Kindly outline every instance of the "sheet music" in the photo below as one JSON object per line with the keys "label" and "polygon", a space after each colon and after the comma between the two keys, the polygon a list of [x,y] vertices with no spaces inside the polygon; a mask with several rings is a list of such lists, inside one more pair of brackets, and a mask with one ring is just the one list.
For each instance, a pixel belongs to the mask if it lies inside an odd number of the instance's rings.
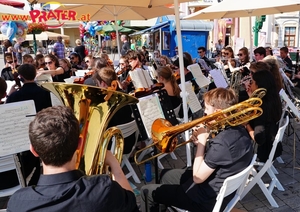
{"label": "sheet music", "polygon": [[62,101],[58,98],[51,92],[50,91],[50,95],[52,106],[55,106],[64,105]]}
{"label": "sheet music", "polygon": [[[10,90],[12,86],[16,84],[16,82],[14,81],[6,80],[7,88],[6,92],[8,96]],[[6,97],[2,99],[1,100],[5,102],[6,101]]]}
{"label": "sheet music", "polygon": [[284,101],[285,101],[287,105],[296,117],[300,120],[300,115],[298,109],[296,107],[289,98],[283,89],[281,89],[279,93],[279,94]]}
{"label": "sheet music", "polygon": [[195,77],[196,83],[197,83],[200,88],[201,86],[201,88],[206,86],[210,84],[210,80],[203,75],[202,70],[201,70],[199,65],[197,64],[194,64],[190,65],[186,68],[192,72],[194,79]]}
{"label": "sheet music", "polygon": [[0,157],[17,153],[29,150],[29,146],[30,142],[28,133],[29,127],[29,123],[33,120],[36,113],[35,105],[33,100],[24,101],[0,105],[0,115],[1,119],[0,128]]}
{"label": "sheet music", "polygon": [[75,70],[75,75],[81,77],[82,77],[86,74],[85,73],[89,72],[89,70],[77,70],[76,72]]}
{"label": "sheet music", "polygon": [[223,75],[220,70],[216,69],[214,69],[209,72],[213,79],[216,86],[216,87],[220,88],[219,87],[227,88],[228,86],[228,85]]}
{"label": "sheet music", "polygon": [[148,137],[150,138],[152,137],[151,132],[152,125],[155,120],[159,118],[165,118],[158,98],[157,94],[153,94],[148,96],[140,98],[139,97],[139,102],[137,105],[140,112],[141,117],[147,133]]}
{"label": "sheet music", "polygon": [[136,70],[132,71],[129,73],[133,84],[136,89],[139,88],[150,88],[153,83],[147,70],[139,69],[134,69]]}
{"label": "sheet music", "polygon": [[[191,108],[192,113],[194,113],[200,110],[201,109],[202,109],[201,105],[194,91],[193,90],[192,84],[191,82],[187,82],[185,83],[186,89],[187,94],[188,92],[187,101],[187,105],[188,103],[190,110]],[[179,85],[182,90],[182,84]]]}

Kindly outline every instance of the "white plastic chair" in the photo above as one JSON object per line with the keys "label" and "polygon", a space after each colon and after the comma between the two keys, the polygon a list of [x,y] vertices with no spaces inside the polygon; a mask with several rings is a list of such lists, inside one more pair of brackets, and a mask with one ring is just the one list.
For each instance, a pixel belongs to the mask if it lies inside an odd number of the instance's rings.
{"label": "white plastic chair", "polygon": [[[268,200],[272,207],[279,207],[272,195],[272,192],[275,186],[276,186],[278,190],[283,191],[285,190],[277,178],[275,174],[272,169],[273,161],[273,159],[277,145],[282,139],[287,126],[288,126],[289,121],[289,117],[287,115],[283,124],[278,130],[277,134],[273,143],[273,146],[269,155],[268,159],[265,163],[257,162],[254,164],[263,167],[257,172],[253,167],[252,172],[253,178],[248,184],[244,190],[241,196],[241,199],[253,188],[255,184],[258,184],[264,194]],[[271,178],[271,182],[267,188],[261,178],[266,173],[268,173]]]}
{"label": "white plastic chair", "polygon": [[126,174],[126,178],[133,177],[134,181],[137,183],[141,183],[141,182],[138,177],[130,162],[129,163],[129,158],[135,148],[137,140],[138,140],[139,131],[135,120],[132,121],[128,123],[116,126],[116,127],[120,129],[122,133],[124,138],[126,138],[135,133],[135,142],[130,153],[126,154],[123,154],[122,160],[121,167],[126,166],[129,172],[129,173]]}
{"label": "white plastic chair", "polygon": [[224,183],[223,184],[217,197],[217,201],[214,207],[213,212],[219,212],[220,209],[222,205],[223,199],[227,196],[236,191],[235,195],[232,200],[228,203],[224,211],[228,212],[232,211],[231,210],[236,204],[240,199],[242,193],[244,189],[249,175],[254,163],[255,163],[257,155],[255,154],[252,159],[251,163],[244,170],[239,173],[229,177],[225,179]]}
{"label": "white plastic chair", "polygon": [[7,155],[9,156],[0,157],[0,173],[12,170],[16,170],[17,175],[18,177],[19,183],[18,185],[11,188],[0,190],[0,197],[10,196],[18,190],[23,187],[25,187],[25,183],[20,168],[20,164],[17,156],[15,155]]}
{"label": "white plastic chair", "polygon": [[[256,160],[257,155],[255,154],[252,159],[251,163],[242,171],[236,174],[225,179],[225,180],[216,199],[217,200],[213,209],[213,212],[219,212],[222,205],[223,199],[227,196],[236,191],[235,195],[232,200],[228,203],[224,211],[226,212],[230,212],[231,210],[236,204],[240,199],[240,197],[245,187],[248,177],[253,166]],[[171,209],[174,209],[178,212],[189,212],[186,210],[181,209],[174,207],[173,207],[168,209],[170,209],[170,211],[175,211]]]}

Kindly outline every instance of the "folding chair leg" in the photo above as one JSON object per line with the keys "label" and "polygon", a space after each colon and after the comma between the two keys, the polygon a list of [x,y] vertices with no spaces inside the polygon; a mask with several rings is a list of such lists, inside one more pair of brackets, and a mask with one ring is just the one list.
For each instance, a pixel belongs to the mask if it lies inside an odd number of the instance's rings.
{"label": "folding chair leg", "polygon": [[248,192],[253,188],[255,184],[258,184],[264,194],[268,200],[272,207],[279,207],[275,200],[272,196],[268,189],[266,187],[263,181],[261,180],[262,174],[258,173],[257,173],[253,168],[252,173],[254,176],[254,177],[248,184],[245,188],[242,194],[241,195],[241,199],[243,199]]}
{"label": "folding chair leg", "polygon": [[276,207],[277,208],[279,207],[277,203],[269,191],[266,187],[264,183],[260,178],[258,182],[257,182],[259,186],[263,192],[265,196],[268,200],[272,207]]}
{"label": "folding chair leg", "polygon": [[127,157],[124,156],[122,162],[123,164],[123,161],[126,166],[129,172],[126,176],[126,178],[129,178],[131,175],[136,183],[141,183],[141,182],[138,177],[135,171],[129,161]]}
{"label": "folding chair leg", "polygon": [[284,164],[284,161],[283,160],[280,156],[275,159],[279,162],[278,163]]}
{"label": "folding chair leg", "polygon": [[276,186],[278,190],[283,191],[285,190],[280,182],[272,170],[268,169],[267,172],[272,180],[272,181],[268,189],[269,189],[270,193],[272,193],[274,186]]}
{"label": "folding chair leg", "polygon": [[271,167],[270,167],[274,174],[279,174],[276,168],[272,165]]}

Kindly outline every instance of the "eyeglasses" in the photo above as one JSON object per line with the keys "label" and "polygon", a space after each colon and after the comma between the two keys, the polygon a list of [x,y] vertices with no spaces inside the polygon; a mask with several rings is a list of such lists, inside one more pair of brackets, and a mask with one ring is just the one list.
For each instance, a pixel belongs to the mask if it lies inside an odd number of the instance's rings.
{"label": "eyeglasses", "polygon": [[50,65],[54,62],[50,61],[49,62],[45,62],[45,65]]}
{"label": "eyeglasses", "polygon": [[88,60],[86,61],[85,62],[85,63],[89,63],[89,60]]}
{"label": "eyeglasses", "polygon": [[15,61],[7,61],[8,64],[17,63],[17,60],[13,60]]}
{"label": "eyeglasses", "polygon": [[243,54],[236,54],[239,56],[243,56]]}

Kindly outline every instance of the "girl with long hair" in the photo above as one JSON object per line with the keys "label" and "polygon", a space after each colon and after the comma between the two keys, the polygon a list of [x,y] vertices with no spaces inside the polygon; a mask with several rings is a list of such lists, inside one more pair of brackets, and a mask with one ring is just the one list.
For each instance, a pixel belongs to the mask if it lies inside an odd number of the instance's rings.
{"label": "girl with long hair", "polygon": [[63,68],[59,66],[59,61],[57,57],[54,55],[50,54],[45,56],[45,64],[47,69],[46,70],[42,70],[38,71],[37,76],[35,77],[39,77],[41,75],[45,74],[49,74],[51,75],[54,82],[64,82],[64,70]]}
{"label": "girl with long hair", "polygon": [[[282,111],[282,107],[279,95],[277,91],[276,86],[275,80],[273,76],[270,71],[266,70],[260,70],[252,74],[252,79],[250,85],[251,86],[248,92],[249,96],[258,88],[264,88],[267,90],[266,94],[262,99],[263,102],[261,106],[263,110],[263,114],[259,117],[249,122],[246,127],[251,137],[255,142],[258,146],[257,151],[257,156],[260,162],[265,162],[268,158],[269,154],[272,148],[273,143],[278,130],[278,123],[281,117]],[[274,158],[280,156],[282,152],[282,147],[279,141]]]}
{"label": "girl with long hair", "polygon": [[165,66],[160,66],[162,67],[158,67],[157,72],[157,81],[164,84],[164,88],[167,92],[173,107],[173,109],[177,108],[181,103],[182,102],[181,100],[180,93],[181,91],[176,81],[176,77],[174,75],[172,71],[169,67]]}

